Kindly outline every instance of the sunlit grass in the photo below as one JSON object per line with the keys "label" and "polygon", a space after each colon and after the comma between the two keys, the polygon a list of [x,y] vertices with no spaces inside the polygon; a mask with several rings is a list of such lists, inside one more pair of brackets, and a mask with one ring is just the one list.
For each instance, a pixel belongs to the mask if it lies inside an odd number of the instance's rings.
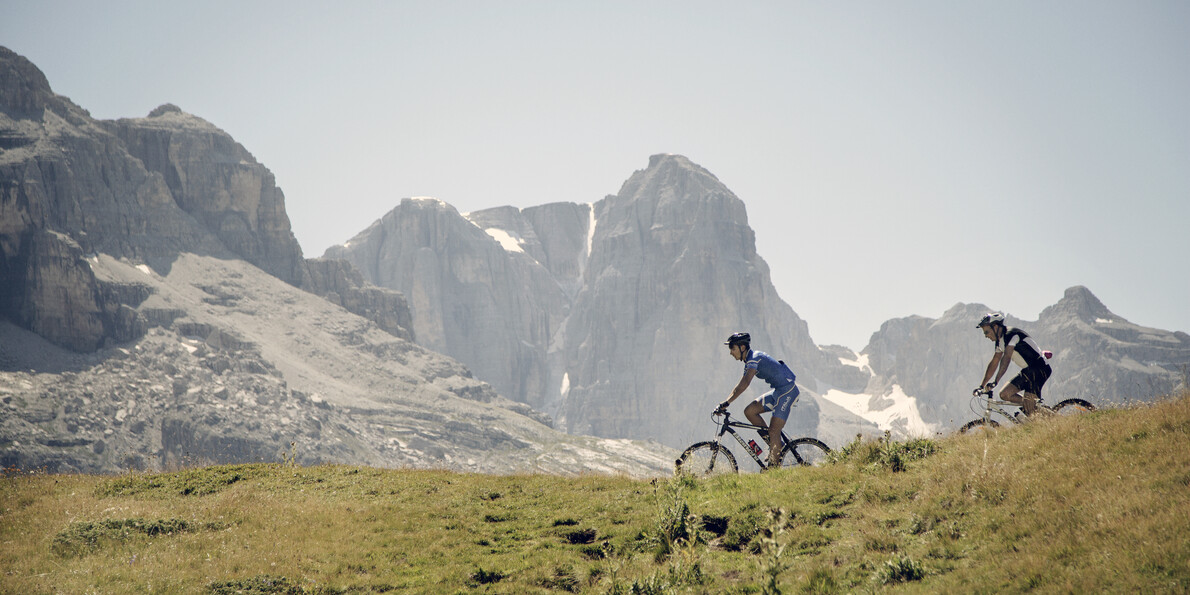
{"label": "sunlit grass", "polygon": [[0,593],[171,593],[590,592],[597,593],[730,592],[844,593],[891,589],[926,592],[1185,592],[1190,586],[1190,400],[1186,396],[1158,404],[1037,420],[1017,428],[901,443],[885,440],[840,445],[834,461],[824,467],[694,480],[688,477],[651,481],[617,477],[498,476],[341,466],[237,465],[113,477],[6,473],[0,483]]}

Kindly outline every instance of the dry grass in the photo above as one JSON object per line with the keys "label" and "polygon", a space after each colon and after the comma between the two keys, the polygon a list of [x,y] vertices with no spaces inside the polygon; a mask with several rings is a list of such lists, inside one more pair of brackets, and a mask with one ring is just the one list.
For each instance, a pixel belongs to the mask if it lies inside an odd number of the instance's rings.
{"label": "dry grass", "polygon": [[852,444],[828,467],[697,481],[683,478],[653,482],[614,477],[497,476],[333,466],[243,465],[110,477],[7,473],[0,482],[0,593],[178,593],[583,592],[606,593],[730,592],[843,593],[887,590],[933,592],[1187,592],[1190,584],[1190,396],[1161,403],[1032,422],[1022,427],[930,441]]}

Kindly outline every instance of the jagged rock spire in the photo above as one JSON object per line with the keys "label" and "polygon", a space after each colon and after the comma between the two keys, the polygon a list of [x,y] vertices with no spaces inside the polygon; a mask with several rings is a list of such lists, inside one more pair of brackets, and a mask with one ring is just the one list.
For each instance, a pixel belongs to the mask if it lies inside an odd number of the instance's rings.
{"label": "jagged rock spire", "polygon": [[1073,286],[1066,290],[1062,299],[1055,304],[1046,308],[1041,314],[1041,319],[1051,319],[1065,316],[1076,318],[1084,322],[1090,323],[1104,319],[1115,319],[1124,320],[1113,314],[1088,288],[1081,286]]}

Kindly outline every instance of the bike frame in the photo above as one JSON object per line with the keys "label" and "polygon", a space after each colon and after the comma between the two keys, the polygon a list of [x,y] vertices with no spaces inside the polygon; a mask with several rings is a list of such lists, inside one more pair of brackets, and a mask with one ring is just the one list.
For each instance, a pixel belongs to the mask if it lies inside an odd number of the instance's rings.
{"label": "bike frame", "polygon": [[[716,436],[716,442],[722,447],[723,437],[726,434],[731,434],[741,446],[744,451],[760,466],[762,470],[768,468],[768,464],[758,456],[757,456],[734,428],[738,428],[746,430],[768,430],[768,428],[763,427],[744,422],[732,421],[728,412],[724,411],[722,422],[715,421],[720,426]],[[782,448],[791,441],[789,438],[782,430],[781,434],[782,442]],[[769,444],[765,442],[764,447],[770,448]]]}
{"label": "bike frame", "polygon": [[[982,392],[985,402],[984,412],[982,417],[985,424],[992,421],[992,414],[997,413],[1015,424],[1022,424],[1028,418],[1020,419],[1017,415],[1011,414],[1002,407],[1005,406],[1012,407],[1018,409],[1017,413],[1024,416],[1024,410],[1021,404],[1014,403],[1007,401],[992,398],[990,390]],[[1039,398],[1037,405],[1039,409],[1045,406]]]}
{"label": "bike frame", "polygon": [[[993,418],[992,413],[996,413],[1017,425],[1022,424],[1029,420],[1028,416],[1021,415],[1024,411],[1023,405],[1004,400],[994,399],[991,391],[984,390],[976,393],[972,396],[972,410],[980,417],[967,423],[960,427],[960,432],[965,433],[976,424],[988,427],[1003,425]],[[1092,411],[1096,408],[1088,401],[1078,398],[1069,398],[1059,402],[1052,408],[1047,406],[1040,398],[1037,403],[1038,409],[1036,413],[1061,414],[1060,412],[1076,413],[1080,411]],[[983,398],[982,413],[974,404],[974,400]],[[1003,407],[1017,407],[1017,412],[1011,415]]]}
{"label": "bike frame", "polygon": [[983,419],[985,423],[992,421],[992,414],[996,413],[1016,424],[1020,424],[1023,422],[1000,406],[1021,407],[1017,404],[1000,400],[994,400],[987,397],[985,410],[983,415]]}

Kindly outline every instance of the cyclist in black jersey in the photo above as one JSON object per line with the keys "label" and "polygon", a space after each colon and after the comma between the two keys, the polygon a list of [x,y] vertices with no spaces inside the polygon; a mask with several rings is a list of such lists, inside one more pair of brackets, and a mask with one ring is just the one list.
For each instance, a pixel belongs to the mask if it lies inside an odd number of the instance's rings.
{"label": "cyclist in black jersey", "polygon": [[1001,391],[1000,396],[1003,400],[1021,405],[1025,415],[1031,415],[1036,411],[1042,388],[1052,371],[1047,361],[1047,356],[1027,333],[1019,328],[1005,326],[1003,313],[995,312],[984,316],[977,325],[988,339],[996,342],[996,350],[988,366],[980,386],[973,392],[990,391],[995,388],[1007,370],[1010,362],[1015,362],[1023,369]]}

